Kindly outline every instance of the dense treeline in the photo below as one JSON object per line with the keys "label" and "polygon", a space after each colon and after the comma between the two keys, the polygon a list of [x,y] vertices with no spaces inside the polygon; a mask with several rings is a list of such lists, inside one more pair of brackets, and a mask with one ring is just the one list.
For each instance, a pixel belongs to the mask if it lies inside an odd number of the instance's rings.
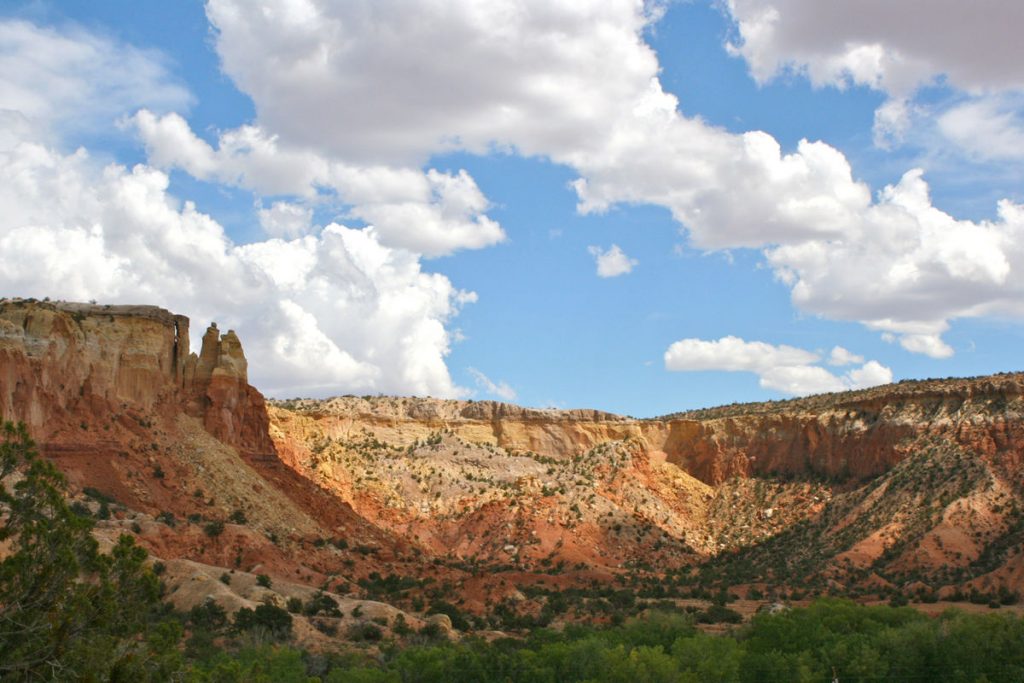
{"label": "dense treeline", "polygon": [[[488,641],[471,637],[448,643],[443,632],[392,627],[404,641],[383,640],[383,631],[370,622],[342,636],[373,645],[344,654],[308,653],[290,646],[292,617],[286,610],[265,604],[230,615],[211,601],[184,615],[172,615],[161,602],[157,577],[144,565],[145,553],[126,535],[105,555],[91,535],[92,521],[75,513],[64,500],[64,480],[52,466],[38,456],[24,429],[6,423],[0,431],[0,540],[8,553],[0,564],[0,680],[148,681],[245,682],[423,683],[461,681],[506,683],[621,682],[927,681],[981,683],[1024,680],[1024,619],[1006,612],[972,615],[954,610],[934,619],[907,608],[861,606],[848,601],[823,600],[807,608],[760,615],[724,635],[708,635],[694,627],[694,615],[669,610],[649,612],[611,628],[568,626],[562,631],[534,628],[526,638]],[[306,615],[332,614],[333,601],[322,598],[301,606]]]}
{"label": "dense treeline", "polygon": [[197,681],[311,681],[375,683],[441,683],[446,681],[552,683],[576,681],[620,683],[716,682],[885,681],[985,682],[1024,680],[1024,620],[1008,613],[973,615],[953,610],[935,619],[908,608],[864,607],[847,601],[825,600],[806,608],[755,617],[752,623],[726,635],[709,635],[694,629],[689,615],[657,612],[609,629],[568,628],[565,632],[537,630],[524,640],[505,639],[489,643],[479,640],[399,648],[386,646],[377,661],[361,663],[305,654],[287,647],[249,648],[231,655],[222,653],[195,665],[192,674]]}

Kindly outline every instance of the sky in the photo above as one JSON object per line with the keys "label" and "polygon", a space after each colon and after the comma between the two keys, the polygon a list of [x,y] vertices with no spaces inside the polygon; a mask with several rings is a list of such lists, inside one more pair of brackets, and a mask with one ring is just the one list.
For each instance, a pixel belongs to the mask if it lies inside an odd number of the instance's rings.
{"label": "sky", "polygon": [[192,318],[194,343],[210,320],[238,332],[249,360],[251,384],[273,397],[390,394],[501,400],[542,407],[589,407],[635,416],[865,387],[903,379],[976,375],[1021,369],[1024,311],[1024,44],[1018,38],[1024,6],[1015,0],[724,0],[662,1],[622,0],[6,0],[0,14],[0,295],[159,305]]}

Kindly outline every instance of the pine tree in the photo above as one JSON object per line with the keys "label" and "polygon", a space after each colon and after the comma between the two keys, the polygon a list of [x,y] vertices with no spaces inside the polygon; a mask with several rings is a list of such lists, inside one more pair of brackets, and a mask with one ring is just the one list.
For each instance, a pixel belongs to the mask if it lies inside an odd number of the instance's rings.
{"label": "pine tree", "polygon": [[165,680],[181,663],[175,647],[181,636],[180,625],[159,621],[160,589],[158,579],[145,566],[146,552],[123,534],[109,554],[101,554],[92,533],[93,521],[72,511],[65,500],[66,482],[51,463],[39,457],[24,425],[5,422],[0,429],[0,514],[4,515],[0,529],[0,548],[6,547],[6,555],[0,564],[0,680]]}

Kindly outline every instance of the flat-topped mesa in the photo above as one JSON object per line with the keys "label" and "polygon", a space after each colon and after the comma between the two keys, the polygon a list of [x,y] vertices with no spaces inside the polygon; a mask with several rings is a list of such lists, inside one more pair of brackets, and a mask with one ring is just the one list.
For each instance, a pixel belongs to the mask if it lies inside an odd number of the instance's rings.
{"label": "flat-topped mesa", "polygon": [[124,413],[177,415],[184,408],[187,413],[202,419],[207,430],[227,443],[250,452],[273,453],[262,396],[247,383],[247,364],[239,339],[232,330],[221,337],[214,323],[206,332],[199,355],[190,352],[188,318],[155,306],[104,305],[28,299],[0,299],[0,417],[25,422],[37,439],[45,443],[63,432],[86,438],[89,425],[108,425],[114,416]]}
{"label": "flat-topped mesa", "polygon": [[97,409],[103,404],[118,407],[124,403],[148,412],[176,391],[183,350],[187,353],[187,318],[185,322],[184,350],[180,335],[182,317],[155,306],[110,306],[15,299],[0,300],[0,410],[5,418],[25,421],[30,427],[38,428],[54,417],[69,412]]}
{"label": "flat-topped mesa", "polygon": [[959,444],[970,452],[1010,463],[1024,458],[1024,373],[1007,373],[975,378],[906,381],[867,389],[768,403],[729,406],[686,413],[646,421],[645,437],[652,443],[659,443],[669,459],[704,481],[715,483],[737,476],[825,476],[839,481],[867,479],[884,473],[906,457],[936,440]]}
{"label": "flat-topped mesa", "polygon": [[394,397],[337,397],[318,401],[305,399],[279,402],[273,419],[282,432],[293,428],[340,440],[358,439],[368,433],[386,443],[408,446],[440,430],[449,430],[469,441],[492,444],[515,451],[529,450],[545,456],[564,458],[577,456],[602,443],[630,438],[641,440],[654,461],[667,461],[707,484],[716,485],[735,477],[823,477],[839,481],[857,481],[880,475],[935,440],[957,444],[971,452],[1008,463],[1024,460],[1024,373],[968,379],[922,381],[775,403],[741,405],[641,420],[595,411],[524,408],[504,403]]}
{"label": "flat-topped mesa", "polygon": [[492,401],[468,401],[410,397],[368,397],[343,396],[321,400],[301,399],[279,402],[278,405],[296,407],[300,413],[317,419],[317,429],[330,438],[353,438],[366,428],[384,441],[405,446],[428,437],[436,430],[451,430],[470,441],[493,444],[507,449],[563,456],[581,453],[599,444],[639,435],[640,423],[633,419],[595,410],[567,410],[525,407]]}

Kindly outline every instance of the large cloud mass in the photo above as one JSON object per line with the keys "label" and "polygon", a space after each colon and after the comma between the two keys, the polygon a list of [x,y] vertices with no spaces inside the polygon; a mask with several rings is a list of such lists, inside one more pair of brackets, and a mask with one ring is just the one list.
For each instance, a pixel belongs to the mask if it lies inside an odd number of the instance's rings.
{"label": "large cloud mass", "polygon": [[332,223],[319,233],[285,241],[278,238],[242,246],[233,244],[216,221],[167,195],[168,176],[142,164],[130,170],[115,164],[100,168],[82,151],[66,156],[39,145],[25,143],[0,153],[0,201],[6,209],[0,217],[0,280],[5,290],[28,296],[130,302],[152,302],[190,315],[198,324],[214,319],[239,331],[253,362],[253,381],[273,394],[320,393],[346,388],[452,396],[458,393],[443,361],[450,341],[444,325],[472,295],[455,290],[446,277],[423,272],[415,254],[382,246],[368,229],[356,230]]}
{"label": "large cloud mass", "polygon": [[[876,111],[875,129],[877,142],[884,146],[900,142],[912,129],[924,127],[935,130],[970,154],[989,158],[1018,153],[1004,143],[1022,131],[1019,121],[992,113],[1008,93],[1024,92],[1024,75],[1018,67],[1024,57],[1024,45],[1019,37],[1019,28],[1024,22],[1024,4],[1012,1],[992,0],[971,3],[958,0],[861,0],[857,2],[822,2],[818,0],[728,0],[724,5],[736,24],[736,39],[728,48],[748,63],[752,77],[762,84],[783,73],[804,74],[815,86],[862,86],[885,92],[891,98]],[[928,102],[915,96],[922,88],[941,84],[961,93],[948,102]],[[969,119],[987,128],[980,137],[956,136],[957,123]],[[949,115],[956,119],[934,127],[935,118]]]}
{"label": "large cloud mass", "polygon": [[[790,152],[764,131],[733,134],[680,114],[677,99],[661,88],[657,58],[642,33],[658,15],[640,0],[470,3],[398,2],[265,2],[259,6],[239,0],[211,0],[208,9],[226,71],[255,99],[260,125],[274,131],[283,147],[301,149],[318,142],[336,158],[358,166],[373,158],[396,164],[421,164],[432,154],[455,150],[507,150],[545,156],[576,169],[580,177],[574,184],[582,212],[601,212],[618,203],[647,203],[668,207],[698,249],[767,248],[768,259],[802,310],[837,319],[854,320],[899,338],[905,349],[941,357],[953,352],[940,337],[953,318],[997,313],[1020,315],[1021,237],[1016,204],[1003,203],[998,222],[959,221],[932,206],[922,173],[912,169],[901,182],[873,198],[871,189],[856,179],[844,154],[822,142],[803,141]],[[971,88],[1016,84],[1017,72],[998,66],[1012,42],[1007,19],[977,55],[960,36],[949,53],[918,37],[925,33],[891,4],[870,3],[859,19],[851,4],[739,1],[730,4],[743,40],[735,49],[750,61],[755,76],[764,80],[788,64],[807,71],[819,83],[861,82],[899,94],[912,90],[941,69]],[[848,39],[838,57],[811,28],[834,24]],[[882,15],[893,18],[891,32],[876,39],[871,32]],[[463,224],[481,210],[476,201],[463,203]],[[930,18],[938,30],[955,33],[956,21]],[[426,249],[407,238],[394,243]],[[387,225],[387,210],[373,221]],[[966,14],[950,6],[950,18]]]}
{"label": "large cloud mass", "polygon": [[[155,303],[191,316],[197,327],[215,319],[225,327],[236,327],[253,362],[252,381],[273,394],[335,393],[339,388],[455,396],[466,391],[453,384],[443,358],[449,352],[449,334],[445,327],[458,308],[476,297],[468,292],[458,291],[445,276],[423,272],[417,252],[383,244],[375,228],[353,229],[333,223],[311,234],[308,210],[280,202],[260,212],[260,218],[274,238],[239,246],[226,235],[222,226],[190,204],[168,194],[169,176],[145,163],[131,168],[96,160],[84,148],[67,154],[54,147],[67,129],[65,109],[113,119],[141,105],[156,106],[163,100],[183,104],[189,100],[176,85],[168,85],[164,67],[137,50],[77,31],[63,36],[22,22],[0,23],[0,36],[12,33],[20,37],[0,59],[0,71],[17,74],[17,64],[42,60],[46,67],[31,72],[38,98],[53,97],[52,103],[25,98],[23,82],[14,77],[0,90],[0,103],[12,114],[0,119],[0,285],[6,294],[115,302]],[[450,187],[459,177],[438,177],[433,182],[442,188],[424,192],[441,204],[440,210],[456,213],[476,201],[471,188]],[[92,73],[84,63],[110,67],[98,83],[74,83]],[[194,163],[214,165],[196,140],[194,149],[181,149]],[[22,52],[38,45],[55,47],[57,54],[39,55]],[[97,90],[112,89],[117,97],[99,107]],[[138,117],[170,122],[182,121],[173,115],[160,119],[146,111]],[[248,141],[250,151],[259,147],[260,138]]]}
{"label": "large cloud mass", "polygon": [[[994,221],[960,221],[933,206],[923,174],[915,169],[877,194],[856,178],[845,155],[824,142],[804,141],[788,151],[764,131],[734,134],[681,114],[676,97],[662,88],[657,57],[643,38],[659,6],[638,0],[513,0],[491,2],[271,0],[209,0],[207,10],[225,72],[254,101],[257,118],[238,128],[197,135],[185,116],[190,99],[157,56],[78,30],[40,29],[24,22],[0,22],[6,49],[0,57],[0,193],[5,204],[0,229],[4,258],[0,281],[12,293],[118,300],[153,300],[199,318],[233,316],[268,390],[284,393],[344,388],[451,395],[458,393],[445,365],[451,318],[472,295],[421,269],[421,259],[495,245],[506,233],[487,214],[489,202],[468,172],[431,169],[431,156],[451,151],[537,155],[574,168],[580,212],[602,212],[619,203],[666,206],[698,249],[760,248],[799,309],[835,319],[860,321],[913,351],[943,358],[953,351],[941,336],[955,318],[988,315],[1024,316],[1024,208],[1004,200]],[[736,0],[728,5],[740,29],[734,48],[762,81],[783,68],[802,70],[819,84],[863,83],[892,95],[878,115],[894,132],[916,113],[913,91],[940,73],[978,99],[997,88],[1004,99],[963,101],[937,125],[966,141],[979,120],[986,140],[1017,141],[1006,113],[1021,76],[999,64],[1018,63],[1012,17],[995,13],[999,25],[980,47],[950,37],[949,49],[935,49],[893,3],[848,3]],[[245,188],[257,198],[253,216],[269,237],[253,244],[236,245],[213,219],[168,194],[168,173],[176,168],[206,182]],[[68,150],[79,117],[88,127],[119,119],[143,141],[148,163],[131,169]],[[758,371],[775,388],[860,382],[850,372],[844,380],[808,362],[782,365],[789,379]],[[991,21],[964,15],[952,2],[948,12],[922,11],[938,36],[955,33],[955,21]],[[358,228],[314,224],[322,206]],[[841,50],[821,42],[822,25],[841,29]],[[893,18],[889,32],[877,33],[879,16]]]}
{"label": "large cloud mass", "polygon": [[358,163],[421,164],[433,153],[458,149],[483,153],[495,148],[514,147],[526,154],[570,153],[606,139],[610,115],[630,110],[658,71],[657,57],[640,36],[650,18],[641,0],[546,0],[485,2],[420,0],[290,1],[211,0],[206,13],[217,30],[217,47],[227,73],[254,99],[260,122],[290,144],[322,149],[333,156]]}

